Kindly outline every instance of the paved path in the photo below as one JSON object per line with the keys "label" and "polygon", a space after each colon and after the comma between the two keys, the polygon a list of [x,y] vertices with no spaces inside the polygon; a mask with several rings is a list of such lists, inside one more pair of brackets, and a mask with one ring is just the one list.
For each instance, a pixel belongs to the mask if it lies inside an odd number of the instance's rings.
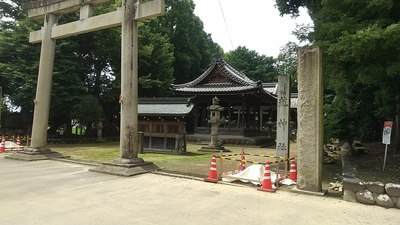
{"label": "paved path", "polygon": [[148,224],[163,225],[181,225],[200,224],[204,225],[237,224],[243,225],[272,224],[290,224],[294,225],[305,224],[386,224],[400,224],[400,209],[386,209],[376,206],[369,206],[346,202],[333,198],[318,197],[279,191],[275,193],[266,193],[257,191],[253,188],[209,183],[193,180],[150,174],[146,174],[127,178],[88,172],[88,166],[48,160],[44,161],[28,162],[5,159],[0,154],[0,225],[89,225],[93,224],[118,225],[133,224],[144,225]]}

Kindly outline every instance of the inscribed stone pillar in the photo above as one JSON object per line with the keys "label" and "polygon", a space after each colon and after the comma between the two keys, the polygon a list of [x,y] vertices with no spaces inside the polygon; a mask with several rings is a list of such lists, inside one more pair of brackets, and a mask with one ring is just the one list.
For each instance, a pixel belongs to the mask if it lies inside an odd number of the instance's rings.
{"label": "inscribed stone pillar", "polygon": [[322,78],[322,53],[318,47],[300,49],[298,57],[298,134],[297,138],[298,148],[297,166],[298,173],[297,188],[301,190],[316,192],[322,191],[321,171],[322,167],[323,145],[323,130],[322,109],[323,103],[322,99],[323,95]]}
{"label": "inscribed stone pillar", "polygon": [[276,156],[281,157],[289,157],[289,127],[290,121],[289,117],[290,101],[290,77],[286,75],[279,75],[278,78],[278,94],[277,115],[277,119],[276,142]]}
{"label": "inscribed stone pillar", "polygon": [[39,69],[37,87],[36,93],[36,97],[34,101],[34,113],[32,129],[31,148],[38,150],[43,150],[46,145],[49,113],[52,82],[55,48],[56,40],[51,38],[51,33],[53,25],[55,25],[57,21],[57,16],[53,14],[46,14],[44,18],[44,22],[43,33],[40,57]]}

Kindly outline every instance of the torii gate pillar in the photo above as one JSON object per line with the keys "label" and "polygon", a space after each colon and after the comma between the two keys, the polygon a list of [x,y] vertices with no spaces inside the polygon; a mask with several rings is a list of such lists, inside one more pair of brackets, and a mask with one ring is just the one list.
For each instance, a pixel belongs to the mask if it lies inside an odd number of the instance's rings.
{"label": "torii gate pillar", "polygon": [[39,68],[36,95],[34,102],[34,113],[32,129],[31,148],[36,151],[49,151],[49,149],[45,148],[47,140],[47,132],[49,115],[51,90],[52,84],[53,70],[55,50],[56,40],[51,38],[52,27],[56,24],[58,19],[56,15],[52,14],[47,14],[44,18],[44,23],[42,43],[41,48]]}
{"label": "torii gate pillar", "polygon": [[[164,0],[155,0],[141,4],[137,4],[138,0],[123,0],[122,8],[112,12],[92,17],[92,6],[104,3],[109,0],[87,0],[83,2],[79,0],[47,0],[28,3],[28,16],[32,18],[44,18],[44,28],[30,33],[30,43],[42,42],[41,56],[40,61],[32,134],[32,140],[30,148],[23,152],[7,157],[14,159],[32,160],[45,159],[49,157],[61,157],[63,156],[46,148],[47,132],[50,104],[51,88],[56,40],[61,38],[122,25],[121,46],[121,93],[119,101],[121,105],[120,144],[120,158],[110,163],[104,163],[91,171],[129,176],[146,172],[156,167],[152,164],[138,157],[139,146],[138,133],[138,60],[137,33],[137,21],[164,15]],[[56,25],[58,15],[72,12],[80,10],[80,20],[60,25]]]}

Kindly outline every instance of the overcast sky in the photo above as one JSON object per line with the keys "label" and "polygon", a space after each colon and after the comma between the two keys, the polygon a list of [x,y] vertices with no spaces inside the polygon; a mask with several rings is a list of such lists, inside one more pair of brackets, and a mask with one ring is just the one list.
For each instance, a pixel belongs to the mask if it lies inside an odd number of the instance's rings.
{"label": "overcast sky", "polygon": [[[195,13],[203,21],[205,32],[210,33],[214,42],[218,43],[226,52],[230,51],[240,46],[246,46],[248,49],[257,51],[260,54],[277,57],[280,48],[290,41],[296,41],[296,37],[291,34],[297,24],[307,24],[312,22],[305,9],[301,11],[301,16],[295,19],[288,16],[280,17],[278,9],[274,8],[275,0],[192,0],[196,3]],[[226,27],[219,3],[220,1],[225,17]]]}

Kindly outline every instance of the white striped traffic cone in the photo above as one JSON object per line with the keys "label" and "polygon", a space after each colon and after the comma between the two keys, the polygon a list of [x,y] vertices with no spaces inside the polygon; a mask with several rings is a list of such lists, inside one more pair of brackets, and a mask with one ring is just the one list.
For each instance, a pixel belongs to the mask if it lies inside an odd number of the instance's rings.
{"label": "white striped traffic cone", "polygon": [[265,171],[263,180],[262,187],[261,187],[256,190],[267,192],[275,192],[276,189],[273,188],[271,178],[270,166],[270,162],[268,161],[267,160],[265,167]]}
{"label": "white striped traffic cone", "polygon": [[292,159],[290,162],[290,172],[289,177],[291,180],[296,182],[297,180],[297,172],[295,159]]}
{"label": "white striped traffic cone", "polygon": [[242,171],[246,169],[246,161],[244,153],[244,150],[242,150],[241,156],[241,160],[238,168],[238,172]]}
{"label": "white striped traffic cone", "polygon": [[204,179],[207,182],[212,182],[216,183],[218,180],[218,175],[216,165],[216,159],[215,154],[213,154],[210,167],[209,175],[210,176]]}
{"label": "white striped traffic cone", "polygon": [[0,153],[5,152],[5,140],[4,136],[2,136],[2,140],[0,146]]}

